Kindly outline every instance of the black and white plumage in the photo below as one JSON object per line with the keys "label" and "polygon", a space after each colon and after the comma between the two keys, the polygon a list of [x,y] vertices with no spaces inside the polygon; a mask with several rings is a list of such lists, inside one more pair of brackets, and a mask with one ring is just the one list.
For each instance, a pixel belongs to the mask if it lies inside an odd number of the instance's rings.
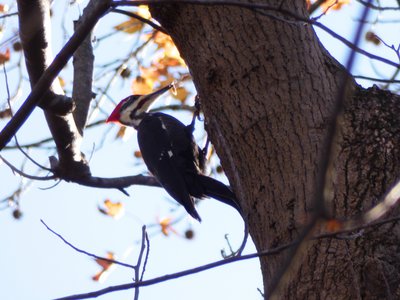
{"label": "black and white plumage", "polygon": [[120,102],[109,117],[106,122],[116,122],[128,126],[133,126],[138,132],[138,142],[144,162],[150,171],[164,188],[175,200],[181,204],[192,217],[200,221],[202,221],[194,206],[194,198],[212,197],[241,211],[234,194],[226,185],[210,177],[203,175],[204,167],[204,156],[200,148],[195,141],[193,135],[194,124],[185,125],[172,116],[162,113],[148,113],[151,104],[163,93],[174,86],[169,85],[153,93],[146,95],[134,95],[126,98]]}

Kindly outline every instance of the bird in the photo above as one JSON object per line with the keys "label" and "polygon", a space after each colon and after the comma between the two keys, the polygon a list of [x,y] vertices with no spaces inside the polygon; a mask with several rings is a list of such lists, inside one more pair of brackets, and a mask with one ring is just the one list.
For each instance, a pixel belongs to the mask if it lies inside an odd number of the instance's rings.
{"label": "bird", "polygon": [[229,187],[215,179],[205,175],[205,154],[195,141],[193,136],[195,116],[191,124],[186,125],[171,115],[159,112],[149,112],[151,106],[159,97],[171,88],[175,88],[175,84],[171,83],[149,94],[143,95],[132,95],[122,100],[115,108],[109,116],[106,121],[132,127],[137,130],[137,139],[142,157],[148,169],[170,196],[185,208],[189,215],[201,223],[201,218],[195,207],[195,199],[202,199],[206,197],[211,197],[231,206],[241,213],[241,208],[235,195]]}

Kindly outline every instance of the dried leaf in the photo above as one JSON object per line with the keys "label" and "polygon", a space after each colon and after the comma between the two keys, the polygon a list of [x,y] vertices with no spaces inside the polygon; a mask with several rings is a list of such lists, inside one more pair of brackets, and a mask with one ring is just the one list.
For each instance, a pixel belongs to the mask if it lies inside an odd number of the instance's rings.
{"label": "dried leaf", "polygon": [[174,228],[172,227],[171,222],[172,224],[172,219],[169,217],[167,217],[160,220],[159,219],[159,224],[161,227],[161,232],[166,236],[168,236],[170,232],[172,232],[178,235],[178,234]]}
{"label": "dried leaf", "polygon": [[145,78],[153,82],[157,82],[160,80],[160,76],[166,75],[168,72],[166,67],[153,64],[151,66],[147,68],[143,67],[140,67],[140,71],[141,77]]}
{"label": "dried leaf", "polygon": [[121,126],[118,131],[115,138],[117,139],[121,139],[123,141],[127,141],[134,133],[134,129],[131,127],[126,127],[121,125]]}
{"label": "dried leaf", "polygon": [[5,52],[0,52],[0,64],[2,64],[10,60],[10,50],[8,47]]}
{"label": "dried leaf", "polygon": [[6,4],[0,4],[0,13],[7,13],[9,9],[9,6]]}
{"label": "dried leaf", "polygon": [[372,31],[368,31],[367,33],[366,31],[365,39],[370,42],[371,42],[376,45],[380,45],[381,41],[377,35],[373,32]]}
{"label": "dried leaf", "polygon": [[164,56],[163,58],[159,59],[158,64],[168,67],[171,67],[182,66],[182,59],[173,57]]}
{"label": "dried leaf", "polygon": [[64,79],[60,76],[58,78],[60,84],[62,88],[65,88],[66,83]]}
{"label": "dried leaf", "polygon": [[123,139],[125,134],[126,128],[126,127],[121,126],[118,131],[116,137],[117,138]]}
{"label": "dried leaf", "polygon": [[149,19],[151,18],[151,14],[149,10],[148,5],[140,5],[138,6],[138,10],[137,14],[144,18]]}
{"label": "dried leaf", "polygon": [[327,0],[321,4],[321,9],[323,9],[323,11],[331,10],[331,9],[335,10],[339,10],[343,7],[342,6],[350,3],[350,0]]}
{"label": "dried leaf", "polygon": [[[95,281],[104,282],[104,281],[106,278],[111,269],[111,267],[115,265],[114,263],[101,259],[95,259],[96,263],[100,265],[102,268],[102,270],[101,270],[95,274],[92,278]],[[112,252],[108,252],[106,258],[110,259],[115,260],[114,255]]]}
{"label": "dried leaf", "polygon": [[120,218],[124,213],[125,210],[123,204],[120,202],[113,202],[109,199],[106,199],[104,202],[104,208],[100,207],[98,207],[99,211],[104,214],[112,217],[116,219]]}
{"label": "dried leaf", "polygon": [[133,81],[131,86],[133,94],[140,94],[142,95],[151,93],[153,91],[153,87],[154,83],[151,79],[140,76],[137,76],[134,81]]}
{"label": "dried leaf", "polygon": [[180,62],[179,63],[178,65],[182,66],[186,66],[186,65],[179,52],[172,40],[171,37],[160,32],[157,32],[157,33],[154,38],[154,42],[158,45],[158,49],[162,49],[164,50],[163,59],[166,57],[175,59]]}
{"label": "dried leaf", "polygon": [[135,33],[143,28],[144,24],[144,23],[134,18],[130,18],[130,19],[115,26],[114,27],[116,30],[121,31],[126,33],[131,34]]}
{"label": "dried leaf", "polygon": [[1,111],[0,112],[0,119],[8,118],[12,117],[12,112],[10,108],[7,108]]}
{"label": "dried leaf", "polygon": [[174,98],[175,98],[182,102],[185,102],[189,94],[189,93],[186,89],[182,87],[179,87],[174,90],[177,92],[172,94]]}

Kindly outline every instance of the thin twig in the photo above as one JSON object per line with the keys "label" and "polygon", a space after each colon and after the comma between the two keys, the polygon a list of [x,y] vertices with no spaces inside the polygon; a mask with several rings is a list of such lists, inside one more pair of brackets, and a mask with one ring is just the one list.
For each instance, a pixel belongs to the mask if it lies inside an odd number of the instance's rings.
{"label": "thin twig", "polygon": [[388,83],[400,83],[400,80],[392,79],[388,79],[376,78],[360,75],[353,75],[353,78],[360,79],[362,79],[372,81]]}
{"label": "thin twig", "polygon": [[145,18],[139,15],[132,12],[127,11],[115,8],[114,8],[110,11],[113,12],[123,14],[136,19],[144,23],[149,25],[155,29],[167,35],[168,35],[168,33],[165,29],[151,21],[151,20]]}
{"label": "thin twig", "polygon": [[[140,268],[144,252],[145,252],[146,246],[146,238],[147,234],[146,230],[146,226],[142,226],[142,235],[140,252],[139,253],[137,263],[134,269],[135,271],[135,282],[138,282],[141,277],[140,274]],[[134,300],[138,300],[139,298],[139,288],[137,288],[135,289]]]}
{"label": "thin twig", "polygon": [[18,12],[14,12],[14,13],[7,14],[0,16],[0,20],[1,19],[13,16],[17,16],[18,14]]}
{"label": "thin twig", "polygon": [[29,179],[35,180],[39,180],[43,181],[55,179],[58,177],[54,175],[50,176],[43,176],[45,177],[39,176],[35,176],[27,174],[23,172],[14,166],[3,157],[0,154],[0,160],[2,160],[13,172],[18,174]]}
{"label": "thin twig", "polygon": [[118,264],[119,265],[130,268],[135,269],[135,266],[128,264],[124,263],[114,260],[102,257],[96,255],[80,249],[76,247],[67,241],[63,236],[56,232],[52,229],[41,219],[41,222],[46,228],[48,230],[58,237],[66,244],[76,251],[80,253],[84,254],[93,258],[109,262],[110,263]]}
{"label": "thin twig", "polygon": [[147,231],[145,235],[146,247],[146,252],[145,259],[143,264],[142,271],[139,281],[142,281],[146,268],[149,256],[150,250],[150,243],[149,238],[147,233]]}
{"label": "thin twig", "polygon": [[[52,170],[40,164],[36,161],[26,152],[20,147],[17,137],[17,135],[14,135],[15,144],[19,151],[23,153],[23,155],[27,158],[34,164],[38,167],[45,170],[50,171]],[[7,100],[9,108],[11,113],[11,117],[14,117],[14,115],[12,111],[11,100],[10,92],[9,87],[7,71],[5,67],[5,65],[3,62],[3,70],[5,78],[6,87],[7,95]]]}
{"label": "thin twig", "polygon": [[368,1],[360,0],[356,0],[356,1],[365,6],[372,9],[380,11],[391,10],[400,10],[400,8],[399,6],[395,7],[386,7],[379,5],[380,6],[375,5],[372,3]]}

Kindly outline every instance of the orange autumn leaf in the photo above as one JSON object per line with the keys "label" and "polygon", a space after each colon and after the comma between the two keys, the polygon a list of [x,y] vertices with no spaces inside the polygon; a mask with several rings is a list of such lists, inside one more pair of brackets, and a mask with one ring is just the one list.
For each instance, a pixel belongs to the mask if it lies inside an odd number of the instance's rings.
{"label": "orange autumn leaf", "polygon": [[[102,282],[105,280],[108,274],[111,270],[111,266],[112,268],[115,264],[109,261],[98,258],[95,259],[95,260],[97,264],[101,266],[102,268],[100,271],[95,274],[92,278],[92,280]],[[108,252],[106,258],[108,259],[115,260],[115,258],[113,252]]]}
{"label": "orange autumn leaf", "polygon": [[151,14],[149,10],[148,5],[139,5],[138,8],[137,14],[144,18],[149,19],[151,18]]}
{"label": "orange autumn leaf", "polygon": [[115,139],[121,139],[122,141],[126,141],[133,135],[134,131],[134,129],[130,127],[126,127],[121,125],[119,128],[117,133]]}
{"label": "orange autumn leaf", "polygon": [[182,102],[185,102],[189,94],[189,93],[186,89],[182,87],[179,87],[175,89],[176,92],[172,94],[174,98]]}
{"label": "orange autumn leaf", "polygon": [[158,49],[167,47],[166,46],[166,45],[173,44],[173,42],[170,36],[163,33],[159,31],[154,34],[154,42],[158,45]]}
{"label": "orange autumn leaf", "polygon": [[0,112],[0,119],[8,118],[12,117],[12,112],[10,108],[7,108],[1,111]]}
{"label": "orange autumn leaf", "polygon": [[120,138],[123,139],[126,131],[126,127],[122,126],[121,126],[118,131],[116,135],[116,138]]}
{"label": "orange autumn leaf", "polygon": [[104,214],[112,217],[116,219],[120,218],[124,213],[124,207],[122,203],[120,202],[112,202],[110,199],[106,199],[104,202],[104,208],[100,207],[98,207],[99,211]]}
{"label": "orange autumn leaf", "polygon": [[5,52],[0,52],[0,64],[4,64],[6,62],[10,60],[10,50],[8,47]]}
{"label": "orange autumn leaf", "polygon": [[342,6],[350,3],[350,0],[327,0],[321,4],[321,8],[325,11],[329,9],[338,10],[339,10],[343,7]]}
{"label": "orange autumn leaf", "polygon": [[144,23],[136,19],[132,18],[119,24],[113,27],[118,31],[121,31],[126,33],[131,34],[135,33],[143,28],[144,24]]}
{"label": "orange autumn leaf", "polygon": [[7,13],[9,9],[9,6],[6,4],[0,4],[0,13]]}
{"label": "orange autumn leaf", "polygon": [[62,88],[65,88],[66,84],[65,80],[60,76],[59,75],[58,80]]}
{"label": "orange autumn leaf", "polygon": [[143,95],[144,94],[148,94],[152,92],[154,83],[151,79],[140,76],[137,76],[132,83],[131,87],[133,94],[139,94]]}
{"label": "orange autumn leaf", "polygon": [[[135,33],[143,28],[145,24],[141,21],[135,18],[130,18],[130,19],[119,24],[113,27],[117,30],[130,34],[131,34]],[[148,9],[148,6],[144,5],[140,5],[137,11],[132,13],[134,13],[146,19],[150,19],[151,15]]]}
{"label": "orange autumn leaf", "polygon": [[172,232],[176,234],[178,234],[174,228],[173,228],[171,224],[172,222],[172,218],[168,217],[162,219],[158,222],[161,228],[161,232],[166,236],[168,236],[170,232]]}
{"label": "orange autumn leaf", "polygon": [[162,66],[162,67],[152,64],[151,66],[147,68],[143,67],[140,67],[140,73],[142,78],[146,78],[148,80],[152,82],[156,82],[160,80],[160,77],[166,75],[168,72],[166,67]]}
{"label": "orange autumn leaf", "polygon": [[185,66],[187,66],[186,65],[170,36],[167,35],[160,32],[157,32],[154,37],[154,41],[156,45],[157,43],[158,49],[163,49],[164,51],[162,59],[167,57],[168,58],[175,59],[179,62],[178,65]]}
{"label": "orange autumn leaf", "polygon": [[158,64],[168,67],[182,66],[182,59],[173,57],[165,56],[164,57],[158,60]]}

